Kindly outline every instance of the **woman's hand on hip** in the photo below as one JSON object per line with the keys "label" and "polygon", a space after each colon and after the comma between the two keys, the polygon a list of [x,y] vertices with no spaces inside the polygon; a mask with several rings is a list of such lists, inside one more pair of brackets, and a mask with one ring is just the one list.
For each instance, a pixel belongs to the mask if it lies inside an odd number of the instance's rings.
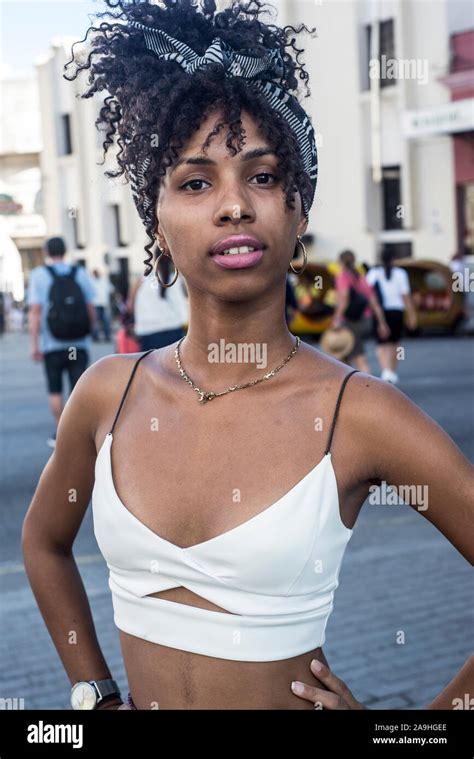
{"label": "woman's hand on hip", "polygon": [[[324,664],[318,660],[314,659],[310,665],[311,672],[328,690],[323,689],[297,681],[292,681],[291,688],[293,693],[299,697],[314,703],[314,709],[343,710],[362,710],[367,708],[356,699],[346,684],[339,678]],[[298,686],[300,689],[298,693]]]}

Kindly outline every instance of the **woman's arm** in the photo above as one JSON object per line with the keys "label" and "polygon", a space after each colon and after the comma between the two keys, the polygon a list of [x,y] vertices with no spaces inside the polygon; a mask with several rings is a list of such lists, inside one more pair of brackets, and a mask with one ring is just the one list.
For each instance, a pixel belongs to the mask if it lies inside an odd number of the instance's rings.
{"label": "woman's arm", "polygon": [[382,338],[388,337],[390,330],[386,321],[384,313],[381,307],[377,298],[371,288],[371,294],[368,296],[369,304],[374,314],[377,321],[377,330],[379,334]]}
{"label": "woman's arm", "polygon": [[403,299],[407,313],[407,318],[408,326],[410,330],[415,330],[417,326],[417,316],[416,311],[413,300],[411,294],[402,294]]}
{"label": "woman's arm", "polygon": [[34,303],[29,306],[28,319],[28,324],[31,341],[31,356],[34,361],[38,361],[43,360],[43,355],[39,349],[39,338],[41,318],[42,306],[38,303]]}
{"label": "woman's arm", "polygon": [[443,690],[425,709],[431,710],[464,709],[471,710],[474,705],[474,654],[471,654],[461,669]]}
{"label": "woman's arm", "polygon": [[332,320],[332,325],[335,329],[342,325],[344,313],[346,309],[349,304],[349,289],[347,288],[343,290],[336,288],[336,308]]}
{"label": "woman's arm", "polygon": [[336,302],[336,307],[332,318],[331,325],[334,328],[339,328],[342,324],[344,320],[344,314],[349,304],[349,296],[350,282],[348,273],[343,270],[336,275],[334,283]]}
{"label": "woman's arm", "polygon": [[[414,496],[403,500],[433,524],[470,563],[474,565],[474,467],[447,433],[431,418],[397,388],[377,378],[361,373],[353,376],[347,386],[341,415],[335,435],[336,446],[338,438],[359,442],[359,452],[353,456],[353,467],[364,472],[362,476],[369,482],[379,484],[383,481],[398,488],[407,487],[405,493]],[[301,692],[295,694],[315,703],[317,708],[340,710],[365,708],[353,695],[343,680],[336,677],[326,665],[319,663],[311,667]],[[474,692],[474,656],[471,656],[456,676],[426,708],[431,710],[465,708],[466,698],[470,702]]]}
{"label": "woman's arm", "polygon": [[100,395],[105,381],[111,381],[113,364],[116,372],[117,357],[109,356],[92,365],[81,376],[67,402],[59,422],[55,448],[42,473],[23,523],[22,534],[22,548],[26,572],[41,613],[72,685],[79,680],[104,679],[112,677],[99,645],[85,589],[72,553],[72,546],[89,503],[93,487],[96,452],[94,436],[98,425],[99,411],[107,401],[107,394]]}
{"label": "woman's arm", "polygon": [[[318,685],[306,683],[299,683],[299,688],[292,683],[292,691],[301,698],[313,702],[316,708],[321,708],[329,710],[360,710],[368,708],[356,699],[344,681],[336,676],[327,665],[314,659],[310,666],[311,673],[314,677],[311,682],[316,678]],[[457,674],[443,690],[425,709],[429,710],[471,709],[474,690],[474,655],[471,655]],[[325,686],[321,689],[319,685]]]}
{"label": "woman's arm", "polygon": [[[469,562],[474,566],[474,467],[457,445],[442,427],[397,388],[377,378],[362,374],[351,378],[352,387],[348,386],[347,392],[351,394],[353,423],[358,427],[366,465],[371,481],[382,482],[394,487],[402,500],[434,525]],[[346,398],[346,408],[350,405]]]}

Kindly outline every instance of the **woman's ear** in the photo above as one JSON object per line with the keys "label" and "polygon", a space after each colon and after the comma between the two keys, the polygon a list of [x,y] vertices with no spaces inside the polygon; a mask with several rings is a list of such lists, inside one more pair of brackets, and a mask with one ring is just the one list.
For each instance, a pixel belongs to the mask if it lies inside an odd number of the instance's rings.
{"label": "woman's ear", "polygon": [[308,221],[304,215],[302,215],[300,221],[298,225],[298,230],[297,234],[302,237],[305,233],[308,225]]}
{"label": "woman's ear", "polygon": [[166,242],[162,233],[160,229],[159,230],[159,225],[157,225],[155,233],[155,237],[157,241],[158,246],[164,255],[169,255],[169,253],[167,249],[166,248]]}

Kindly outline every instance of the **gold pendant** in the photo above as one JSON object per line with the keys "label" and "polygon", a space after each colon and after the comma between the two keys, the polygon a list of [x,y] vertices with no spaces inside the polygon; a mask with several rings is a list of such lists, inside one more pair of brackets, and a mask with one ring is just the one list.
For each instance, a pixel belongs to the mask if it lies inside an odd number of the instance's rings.
{"label": "gold pendant", "polygon": [[199,402],[204,403],[205,403],[209,400],[213,400],[211,399],[216,396],[214,392],[210,392],[200,391],[199,396],[200,394],[199,401]]}

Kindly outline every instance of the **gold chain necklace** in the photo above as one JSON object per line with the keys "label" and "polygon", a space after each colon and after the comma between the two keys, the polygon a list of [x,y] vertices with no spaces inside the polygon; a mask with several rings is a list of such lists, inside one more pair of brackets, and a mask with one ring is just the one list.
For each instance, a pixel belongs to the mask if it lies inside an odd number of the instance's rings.
{"label": "gold chain necklace", "polygon": [[296,336],[296,343],[288,355],[280,365],[260,378],[241,385],[237,385],[229,387],[225,390],[220,392],[204,391],[197,387],[193,381],[186,372],[182,366],[180,354],[180,345],[185,336],[179,340],[175,350],[175,358],[181,377],[199,394],[199,402],[204,403],[215,398],[226,394],[233,391],[255,385],[274,376],[293,356],[297,351],[301,342],[300,336]]}

